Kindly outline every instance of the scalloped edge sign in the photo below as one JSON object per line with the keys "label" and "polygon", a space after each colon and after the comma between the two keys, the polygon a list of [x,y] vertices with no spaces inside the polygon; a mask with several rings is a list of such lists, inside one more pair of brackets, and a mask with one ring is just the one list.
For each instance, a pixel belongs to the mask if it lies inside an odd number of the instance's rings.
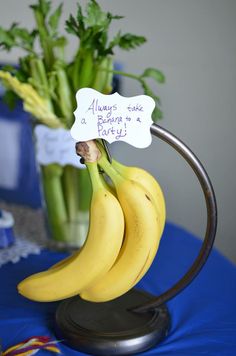
{"label": "scalloped edge sign", "polygon": [[74,139],[81,142],[96,139],[104,139],[110,143],[118,141],[123,141],[137,148],[146,148],[151,144],[152,138],[150,128],[153,122],[151,116],[155,106],[155,101],[150,97],[146,95],[141,95],[130,97],[125,97],[116,92],[116,93],[108,95],[103,94],[91,88],[82,88],[76,93],[77,109],[74,111],[75,121],[71,129],[71,134]]}
{"label": "scalloped edge sign", "polygon": [[36,158],[38,163],[44,165],[55,163],[62,165],[62,166],[69,165],[80,168],[85,168],[84,164],[81,164],[76,153],[75,148],[75,142],[71,136],[70,131],[66,129],[62,128],[51,128],[44,125],[40,124],[35,127],[34,132],[35,137],[36,141]]}

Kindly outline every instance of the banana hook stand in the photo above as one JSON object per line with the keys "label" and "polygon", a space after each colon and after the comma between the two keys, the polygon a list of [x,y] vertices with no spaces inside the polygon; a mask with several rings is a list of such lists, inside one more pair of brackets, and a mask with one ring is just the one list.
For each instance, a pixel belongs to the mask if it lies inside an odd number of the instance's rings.
{"label": "banana hook stand", "polygon": [[124,295],[112,301],[103,303],[95,303],[87,302],[77,297],[66,300],[61,303],[56,313],[56,328],[58,336],[64,340],[71,347],[82,352],[95,355],[124,355],[135,354],[146,350],[152,347],[163,339],[168,333],[170,325],[170,316],[167,308],[164,304],[179,293],[190,284],[200,271],[208,257],[213,245],[215,237],[217,224],[217,209],[214,191],[208,176],[204,168],[198,159],[188,147],[184,143],[171,133],[154,123],[151,127],[151,133],[156,137],[161,139],[173,147],[189,164],[195,173],[198,179],[204,194],[207,210],[207,223],[204,241],[197,257],[185,275],[172,287],[169,290],[157,297],[145,292],[139,290],[133,289]]}

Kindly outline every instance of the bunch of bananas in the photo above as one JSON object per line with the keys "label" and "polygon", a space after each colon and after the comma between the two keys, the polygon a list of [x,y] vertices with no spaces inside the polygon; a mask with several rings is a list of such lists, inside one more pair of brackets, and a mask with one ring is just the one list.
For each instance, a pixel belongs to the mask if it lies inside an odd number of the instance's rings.
{"label": "bunch of bananas", "polygon": [[[54,265],[45,271],[31,275],[18,284],[18,291],[24,296],[35,301],[47,302],[60,300],[77,295],[86,300],[94,302],[105,302],[121,296],[137,284],[148,270],[156,254],[165,223],[165,203],[162,191],[156,180],[147,172],[140,168],[125,166],[113,159],[110,164],[103,149],[93,141],[79,144],[77,151],[84,159],[91,178],[93,192],[90,209],[90,221],[87,239],[82,248],[67,258]],[[112,184],[106,180],[109,176]],[[103,170],[102,174],[99,169]]]}

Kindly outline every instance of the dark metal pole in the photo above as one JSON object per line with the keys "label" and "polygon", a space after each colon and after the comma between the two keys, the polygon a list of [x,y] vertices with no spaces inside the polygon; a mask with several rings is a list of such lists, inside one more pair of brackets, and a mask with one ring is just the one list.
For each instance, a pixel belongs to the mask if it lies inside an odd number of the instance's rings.
{"label": "dark metal pole", "polygon": [[192,265],[185,275],[171,288],[159,296],[154,298],[145,304],[134,307],[130,310],[141,313],[149,311],[158,307],[172,298],[182,291],[186,287],[189,285],[198,274],[205,263],[208,257],[213,245],[215,237],[217,225],[217,208],[215,196],[213,188],[209,178],[204,168],[198,158],[194,154],[183,142],[170,132],[156,124],[152,124],[151,128],[151,132],[154,136],[158,137],[173,147],[189,164],[195,173],[199,181],[204,194],[207,211],[207,223],[204,241],[197,257]]}

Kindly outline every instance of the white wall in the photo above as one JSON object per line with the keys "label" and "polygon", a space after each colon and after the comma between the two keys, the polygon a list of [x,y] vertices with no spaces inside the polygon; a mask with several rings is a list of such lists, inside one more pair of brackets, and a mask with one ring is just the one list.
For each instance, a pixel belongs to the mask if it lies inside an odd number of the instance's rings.
{"label": "white wall", "polygon": [[[139,74],[147,66],[159,67],[165,73],[167,80],[166,84],[157,88],[162,100],[162,106],[165,118],[160,124],[177,135],[194,151],[206,168],[214,186],[218,203],[219,221],[216,245],[223,253],[236,262],[235,217],[236,166],[235,162],[236,142],[234,138],[236,129],[236,0],[231,0],[125,0],[101,0],[100,5],[116,14],[125,15],[125,19],[116,23],[114,31],[120,28],[125,32],[130,32],[145,35],[149,42],[136,51],[128,53],[120,51],[116,52],[116,59],[122,62],[125,70]],[[168,219],[185,227],[199,236],[203,236],[206,223],[204,201],[197,181],[190,169],[176,153],[164,143],[156,139],[150,148],[138,151],[124,144],[113,146],[114,154],[124,162],[139,165],[148,169],[158,178],[166,196]],[[31,12],[27,7],[33,0],[0,0],[0,24],[8,27],[13,20],[32,27]],[[141,93],[139,86],[130,80],[125,80],[123,86],[123,95],[135,95]],[[77,0],[64,1],[65,17],[71,12],[75,13]],[[13,61],[17,59],[19,51],[7,55],[0,53],[0,61],[7,59]],[[69,57],[76,43],[71,43],[68,53]],[[55,5],[60,2],[54,0]]]}

